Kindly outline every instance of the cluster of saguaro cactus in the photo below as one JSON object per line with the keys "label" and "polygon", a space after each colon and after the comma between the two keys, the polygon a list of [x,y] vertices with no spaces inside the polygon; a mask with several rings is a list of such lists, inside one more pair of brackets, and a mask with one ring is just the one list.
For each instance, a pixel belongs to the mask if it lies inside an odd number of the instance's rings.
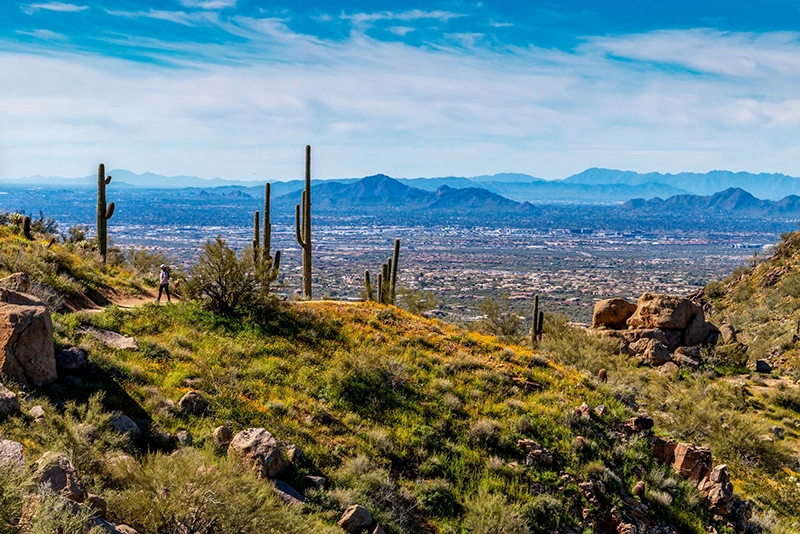
{"label": "cluster of saguaro cactus", "polygon": [[382,304],[395,304],[397,273],[399,261],[400,239],[395,239],[394,245],[393,256],[387,259],[382,265],[381,271],[377,276],[376,286],[377,288],[377,300],[374,294],[374,290],[368,269],[364,273],[364,279],[366,296],[369,301],[376,301]]}
{"label": "cluster of saguaro cactus", "polygon": [[270,210],[270,194],[271,188],[270,183],[265,183],[265,190],[264,211],[263,226],[263,246],[259,235],[260,227],[260,215],[259,211],[255,211],[254,216],[254,236],[252,242],[253,253],[256,272],[262,273],[271,280],[277,278],[280,262],[281,251],[276,251],[274,257],[271,255],[271,233]]}
{"label": "cluster of saguaro cactus", "polygon": [[298,244],[302,247],[303,298],[308,299],[312,299],[312,258],[311,225],[311,147],[306,145],[305,172],[305,188],[302,193],[301,204],[296,205],[295,209],[296,229],[296,236]]}
{"label": "cluster of saguaro cactus", "polygon": [[539,295],[534,295],[534,302],[532,322],[530,333],[531,345],[535,345],[537,341],[540,341],[542,337],[544,318],[544,312],[539,310]]}
{"label": "cluster of saguaro cactus", "polygon": [[112,217],[115,209],[114,201],[106,205],[106,186],[111,182],[112,178],[110,175],[106,177],[104,164],[100,163],[98,167],[98,181],[97,204],[97,239],[98,249],[104,263],[106,261],[107,251],[107,220]]}

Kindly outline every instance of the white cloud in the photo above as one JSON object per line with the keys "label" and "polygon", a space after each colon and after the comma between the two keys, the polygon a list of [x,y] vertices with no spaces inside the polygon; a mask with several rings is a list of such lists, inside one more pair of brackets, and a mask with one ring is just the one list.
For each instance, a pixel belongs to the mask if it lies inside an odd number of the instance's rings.
{"label": "white cloud", "polygon": [[389,32],[402,37],[406,36],[411,32],[415,31],[415,28],[407,26],[393,26],[385,29]]}
{"label": "white cloud", "polygon": [[187,26],[193,26],[200,23],[214,23],[218,21],[218,17],[216,13],[202,11],[190,12],[176,11],[154,10],[152,9],[147,11],[137,11],[105,10],[109,15],[132,19],[137,18],[147,18],[166,21]]}
{"label": "white cloud", "polygon": [[22,11],[28,14],[32,14],[40,10],[54,11],[59,12],[77,12],[84,11],[90,7],[86,5],[80,5],[58,2],[49,2],[47,3],[37,3],[21,6]]}
{"label": "white cloud", "polygon": [[[40,174],[83,175],[99,161],[133,170],[232,178],[291,179],[302,175],[302,148],[307,142],[315,146],[315,177],[360,176],[381,171],[394,176],[471,175],[516,170],[544,177],[562,177],[592,166],[673,172],[722,168],[756,171],[779,171],[800,176],[800,70],[791,68],[800,52],[797,35],[775,34],[758,36],[700,31],[668,32],[588,39],[573,52],[533,48],[420,48],[374,40],[359,33],[343,42],[328,42],[292,32],[281,19],[238,19],[211,22],[242,38],[242,46],[198,45],[185,42],[127,41],[151,51],[161,63],[183,56],[180,69],[72,54],[35,55],[29,47],[1,54],[0,125],[0,177]],[[103,84],[86,84],[91,79],[103,79]]]}
{"label": "white cloud", "polygon": [[196,8],[210,10],[218,10],[228,8],[232,8],[236,6],[238,0],[179,0],[184,7],[191,8]]}
{"label": "white cloud", "polygon": [[422,20],[434,20],[445,23],[454,18],[463,17],[463,14],[439,10],[429,11],[416,9],[400,12],[384,11],[380,12],[347,14],[342,13],[340,19],[351,21],[355,25],[380,21],[389,21],[394,20],[408,22]]}
{"label": "white cloud", "polygon": [[38,29],[30,31],[25,31],[19,30],[14,33],[30,36],[39,39],[47,41],[66,41],[69,39],[66,35],[49,30],[45,29]]}

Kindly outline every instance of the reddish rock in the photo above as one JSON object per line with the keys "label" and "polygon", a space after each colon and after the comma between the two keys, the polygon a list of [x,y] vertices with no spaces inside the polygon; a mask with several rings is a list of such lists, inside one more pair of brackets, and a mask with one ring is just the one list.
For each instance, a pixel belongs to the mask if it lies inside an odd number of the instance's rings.
{"label": "reddish rock", "polygon": [[595,303],[592,322],[592,328],[607,328],[617,330],[627,328],[627,320],[633,315],[636,310],[637,305],[621,299],[607,299]]}
{"label": "reddish rock", "polygon": [[635,433],[639,433],[647,431],[653,428],[654,422],[652,418],[645,414],[640,414],[626,421],[623,425],[626,430]]}
{"label": "reddish rock", "polygon": [[703,479],[707,473],[711,472],[711,466],[712,458],[710,449],[686,443],[678,443],[674,451],[673,468],[683,476],[692,480],[699,481]]}
{"label": "reddish rock", "polygon": [[677,443],[671,440],[667,440],[658,436],[653,436],[651,439],[651,447],[654,457],[659,463],[666,464],[672,464],[674,461],[675,451]]}
{"label": "reddish rock", "polygon": [[645,293],[638,299],[636,312],[627,320],[628,326],[634,328],[685,329],[696,315],[704,316],[702,308],[688,299],[681,297],[649,293]]}

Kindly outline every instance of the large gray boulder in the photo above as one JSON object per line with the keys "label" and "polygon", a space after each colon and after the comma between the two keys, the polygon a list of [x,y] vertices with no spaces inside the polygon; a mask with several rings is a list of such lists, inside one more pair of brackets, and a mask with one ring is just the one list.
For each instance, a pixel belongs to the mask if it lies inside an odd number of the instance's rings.
{"label": "large gray boulder", "polygon": [[248,428],[236,434],[228,447],[228,455],[237,458],[245,464],[253,468],[259,478],[273,478],[280,474],[288,465],[282,454],[280,446],[272,435],[265,428]]}
{"label": "large gray boulder", "polygon": [[656,294],[647,292],[638,299],[636,312],[627,320],[628,326],[637,329],[643,328],[648,329],[654,328],[663,329],[685,329],[696,315],[703,314],[702,308],[688,299],[682,297]]}
{"label": "large gray boulder", "polygon": [[54,353],[53,327],[48,309],[44,302],[30,295],[0,288],[0,377],[25,385],[41,386],[54,381],[57,377]]}

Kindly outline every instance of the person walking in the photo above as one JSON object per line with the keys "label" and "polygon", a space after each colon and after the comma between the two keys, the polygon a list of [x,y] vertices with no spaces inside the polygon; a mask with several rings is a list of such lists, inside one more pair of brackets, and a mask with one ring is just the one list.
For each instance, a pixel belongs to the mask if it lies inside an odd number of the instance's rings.
{"label": "person walking", "polygon": [[160,267],[160,277],[159,286],[158,297],[155,302],[159,303],[163,292],[166,292],[167,302],[171,302],[170,297],[169,287],[169,283],[170,279],[167,265],[163,264]]}

